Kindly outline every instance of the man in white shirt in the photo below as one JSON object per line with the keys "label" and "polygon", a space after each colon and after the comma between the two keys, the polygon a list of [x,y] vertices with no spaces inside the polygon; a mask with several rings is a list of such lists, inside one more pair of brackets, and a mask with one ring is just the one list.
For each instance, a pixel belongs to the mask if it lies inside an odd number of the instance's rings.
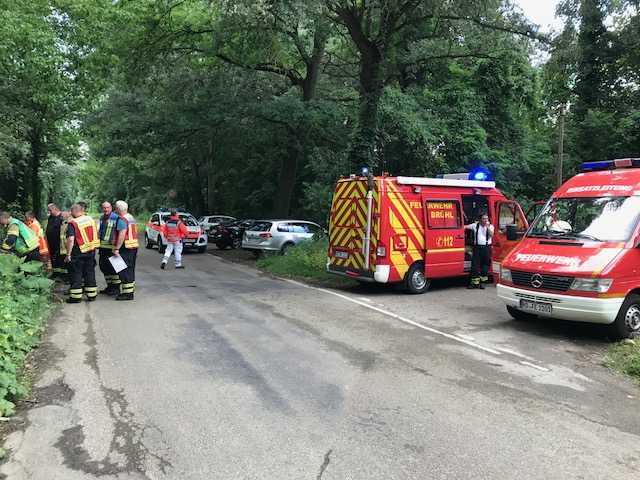
{"label": "man in white shirt", "polygon": [[471,272],[471,280],[468,288],[473,289],[484,289],[482,283],[488,281],[488,273],[491,263],[491,248],[494,231],[494,226],[489,223],[489,218],[487,214],[483,214],[479,222],[475,222],[465,226],[465,230],[469,230],[473,232],[473,248]]}

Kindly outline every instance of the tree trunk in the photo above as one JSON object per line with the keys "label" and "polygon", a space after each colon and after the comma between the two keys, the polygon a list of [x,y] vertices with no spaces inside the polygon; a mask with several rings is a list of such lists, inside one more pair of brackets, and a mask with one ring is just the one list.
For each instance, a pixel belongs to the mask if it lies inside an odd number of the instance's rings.
{"label": "tree trunk", "polygon": [[214,172],[214,146],[213,137],[209,141],[209,147],[207,167],[207,213],[213,213],[216,209],[216,187],[215,183],[216,179],[216,176]]}
{"label": "tree trunk", "polygon": [[383,93],[382,60],[380,52],[373,47],[370,51],[361,52],[360,71],[360,104],[358,122],[351,149],[350,156],[352,168],[356,169],[364,165],[371,167],[377,166],[376,144],[378,133],[378,113],[380,101]]}
{"label": "tree trunk", "polygon": [[291,203],[296,183],[298,164],[304,153],[302,147],[297,138],[296,139],[292,133],[289,143],[287,155],[283,158],[278,183],[279,187],[273,208],[275,216],[285,218],[289,216],[291,209]]}
{"label": "tree trunk", "polygon": [[42,161],[46,154],[42,137],[42,133],[39,129],[35,128],[31,130],[30,146],[31,150],[30,189],[31,189],[32,209],[37,216],[40,216],[42,208],[42,197],[41,184],[39,174]]}

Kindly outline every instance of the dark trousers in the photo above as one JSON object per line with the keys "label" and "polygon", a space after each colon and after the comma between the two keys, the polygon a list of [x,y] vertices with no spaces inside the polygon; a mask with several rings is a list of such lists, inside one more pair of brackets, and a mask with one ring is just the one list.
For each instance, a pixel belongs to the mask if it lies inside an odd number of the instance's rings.
{"label": "dark trousers", "polygon": [[59,277],[66,278],[68,274],[68,267],[64,260],[65,260],[65,255],[57,254],[59,253],[52,252],[52,259],[53,275]]}
{"label": "dark trousers", "polygon": [[488,272],[491,265],[491,246],[479,245],[475,245],[473,248],[471,271],[471,282],[474,284],[478,284],[482,281],[488,281]]}
{"label": "dark trousers", "polygon": [[104,276],[108,289],[116,291],[119,291],[120,286],[121,282],[119,275],[115,271],[109,259],[113,254],[112,250],[108,249],[104,249],[100,248],[99,251],[99,261],[98,263],[100,270]]}
{"label": "dark trousers", "polygon": [[70,298],[75,299],[81,299],[83,292],[90,298],[95,298],[97,295],[97,286],[95,274],[95,252],[90,252],[73,256],[68,264],[68,267],[71,279],[71,283],[69,293]]}
{"label": "dark trousers", "polygon": [[118,273],[121,283],[121,294],[133,294],[135,291],[135,269],[137,253],[137,249],[132,249],[122,248],[119,253],[126,264],[127,268]]}
{"label": "dark trousers", "polygon": [[36,249],[29,252],[25,255],[24,254],[25,261],[40,261],[41,257],[40,256],[39,251],[36,247]]}

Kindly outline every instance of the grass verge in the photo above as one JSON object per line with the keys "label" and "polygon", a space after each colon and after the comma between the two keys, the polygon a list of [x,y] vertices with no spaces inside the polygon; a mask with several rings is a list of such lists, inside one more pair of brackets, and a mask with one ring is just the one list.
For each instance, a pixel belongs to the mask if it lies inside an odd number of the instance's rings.
{"label": "grass verge", "polygon": [[608,367],[625,374],[640,382],[640,338],[633,341],[624,341],[611,346],[606,356],[605,363]]}
{"label": "grass verge", "polygon": [[0,289],[2,296],[0,303],[0,416],[7,416],[14,413],[16,400],[27,394],[28,378],[21,375],[27,355],[40,342],[40,336],[44,328],[45,321],[50,311],[50,301],[53,282],[44,276],[41,262],[31,262],[25,263],[20,259],[11,255],[0,255]]}
{"label": "grass verge", "polygon": [[257,262],[258,268],[278,276],[295,279],[301,279],[320,286],[333,287],[347,287],[357,284],[354,280],[336,275],[327,273],[326,266],[328,243],[326,238],[301,243],[287,251],[287,255],[271,255],[260,258]]}

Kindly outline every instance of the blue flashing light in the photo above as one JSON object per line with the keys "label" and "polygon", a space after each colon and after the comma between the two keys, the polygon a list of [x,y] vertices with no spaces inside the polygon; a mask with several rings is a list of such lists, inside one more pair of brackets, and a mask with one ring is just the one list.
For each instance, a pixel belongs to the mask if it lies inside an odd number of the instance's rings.
{"label": "blue flashing light", "polygon": [[627,168],[640,167],[640,158],[627,158],[623,159],[619,159],[601,161],[587,162],[582,163],[581,169],[583,172],[587,172],[603,170],[611,170],[621,168]]}
{"label": "blue flashing light", "polygon": [[364,165],[361,169],[361,175],[365,177],[369,175],[369,167],[365,166]]}
{"label": "blue flashing light", "polygon": [[490,171],[485,167],[476,167],[470,171],[469,176],[468,175],[469,180],[480,181],[488,181],[492,180],[492,176]]}

